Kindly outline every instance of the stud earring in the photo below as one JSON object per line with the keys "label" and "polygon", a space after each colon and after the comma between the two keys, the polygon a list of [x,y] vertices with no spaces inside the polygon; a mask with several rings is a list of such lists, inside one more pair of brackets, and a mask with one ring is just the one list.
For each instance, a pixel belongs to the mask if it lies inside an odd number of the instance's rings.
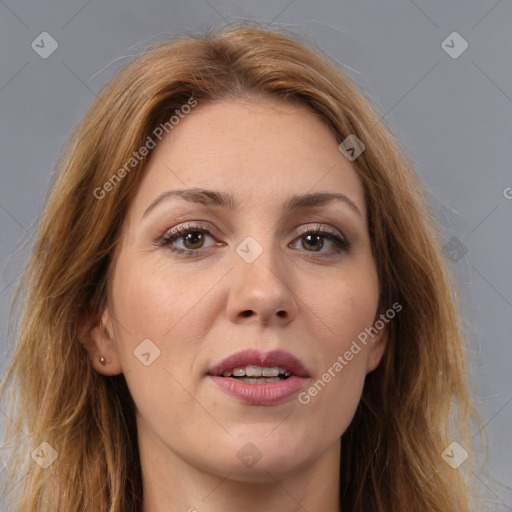
{"label": "stud earring", "polygon": [[106,361],[104,357],[102,356],[98,358],[100,359],[99,360],[100,364],[105,365],[106,363]]}

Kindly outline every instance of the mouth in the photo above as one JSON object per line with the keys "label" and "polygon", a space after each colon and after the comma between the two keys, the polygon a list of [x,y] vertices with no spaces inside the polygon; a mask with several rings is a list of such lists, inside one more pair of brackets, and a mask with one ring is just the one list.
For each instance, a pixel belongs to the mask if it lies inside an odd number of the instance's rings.
{"label": "mouth", "polygon": [[276,367],[264,367],[252,365],[248,365],[250,366],[234,368],[231,370],[224,371],[222,375],[224,377],[231,378],[251,384],[259,384],[279,382],[287,379],[292,375],[290,371],[284,368]]}
{"label": "mouth", "polygon": [[214,376],[220,376],[228,378],[234,378],[239,380],[250,379],[255,380],[254,384],[262,383],[262,379],[272,379],[276,382],[293,376],[304,377],[310,377],[303,363],[297,358],[288,352],[281,350],[276,350],[264,353],[253,349],[238,352],[228,357],[209,369],[208,374]]}
{"label": "mouth", "polygon": [[226,358],[208,370],[208,375],[218,386],[221,391],[231,397],[252,405],[271,405],[286,400],[302,389],[310,377],[303,363],[290,353],[280,350],[263,353],[256,350],[245,350],[236,353]]}

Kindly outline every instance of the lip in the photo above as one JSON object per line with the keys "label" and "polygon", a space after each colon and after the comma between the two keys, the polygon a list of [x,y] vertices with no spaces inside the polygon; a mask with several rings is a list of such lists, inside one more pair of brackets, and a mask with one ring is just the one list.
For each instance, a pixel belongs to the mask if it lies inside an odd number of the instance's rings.
{"label": "lip", "polygon": [[[290,353],[282,350],[276,350],[264,353],[254,349],[237,352],[229,356],[209,369],[208,376],[218,387],[221,391],[231,397],[251,405],[272,405],[282,402],[299,392],[306,384],[310,377],[303,363]],[[251,365],[265,367],[278,367],[287,369],[292,375],[286,379],[277,382],[260,384],[251,384],[229,377],[222,377],[223,373],[234,368],[245,367]]]}

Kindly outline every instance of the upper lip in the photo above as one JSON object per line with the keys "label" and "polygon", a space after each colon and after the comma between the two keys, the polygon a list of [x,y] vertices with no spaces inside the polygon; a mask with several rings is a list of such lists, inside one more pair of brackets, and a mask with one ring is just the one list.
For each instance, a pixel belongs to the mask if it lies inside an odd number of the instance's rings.
{"label": "upper lip", "polygon": [[246,366],[275,367],[284,368],[293,375],[303,377],[310,377],[303,363],[295,356],[283,350],[273,350],[265,353],[255,349],[249,349],[237,352],[227,357],[209,369],[208,374],[214,376],[221,376],[224,372],[233,370],[235,368],[245,368]]}

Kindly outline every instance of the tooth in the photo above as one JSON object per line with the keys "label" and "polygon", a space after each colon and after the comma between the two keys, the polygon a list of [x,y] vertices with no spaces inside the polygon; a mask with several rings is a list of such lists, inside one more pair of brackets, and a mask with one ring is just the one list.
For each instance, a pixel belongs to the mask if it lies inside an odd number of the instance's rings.
{"label": "tooth", "polygon": [[247,376],[248,377],[258,377],[262,376],[262,368],[257,366],[248,366],[245,368],[245,372]]}
{"label": "tooth", "polygon": [[246,383],[259,385],[260,384],[265,384],[279,382],[282,380],[278,377],[273,378],[262,379],[254,378],[244,378],[240,379],[241,381]]}
{"label": "tooth", "polygon": [[279,368],[275,367],[265,367],[267,368],[263,368],[262,371],[261,375],[264,377],[277,377],[279,374]]}
{"label": "tooth", "polygon": [[245,382],[251,384],[259,384],[264,382],[260,379],[254,378],[248,378],[246,379],[241,379]]}
{"label": "tooth", "polygon": [[232,376],[237,377],[261,377],[270,378],[277,377],[280,375],[289,376],[292,374],[284,368],[278,367],[262,367],[254,365],[250,365],[244,368],[241,367],[235,368],[230,371],[225,371],[223,374],[224,377],[228,377]]}

